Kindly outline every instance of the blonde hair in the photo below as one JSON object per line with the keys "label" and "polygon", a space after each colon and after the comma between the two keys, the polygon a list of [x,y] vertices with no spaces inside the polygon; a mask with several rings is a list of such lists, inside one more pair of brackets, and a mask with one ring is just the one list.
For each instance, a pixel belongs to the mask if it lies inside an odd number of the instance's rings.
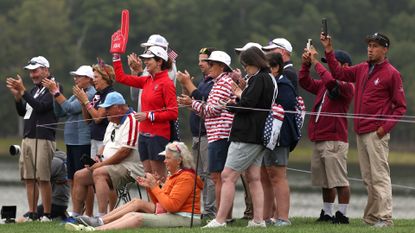
{"label": "blonde hair", "polygon": [[166,150],[169,150],[173,155],[175,159],[179,159],[181,157],[182,159],[181,168],[188,169],[195,169],[195,165],[193,157],[188,148],[183,142],[174,141],[172,142],[167,144],[166,146]]}
{"label": "blonde hair", "polygon": [[109,65],[101,63],[100,63],[92,66],[93,71],[96,71],[101,74],[102,78],[109,84],[107,85],[112,85],[115,79],[115,73],[113,67]]}

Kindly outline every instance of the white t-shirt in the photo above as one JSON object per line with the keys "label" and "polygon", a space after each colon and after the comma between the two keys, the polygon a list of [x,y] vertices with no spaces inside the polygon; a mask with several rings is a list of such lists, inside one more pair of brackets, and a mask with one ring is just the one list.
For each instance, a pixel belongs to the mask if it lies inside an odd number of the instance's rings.
{"label": "white t-shirt", "polygon": [[106,129],[103,142],[104,146],[103,156],[103,160],[107,159],[114,155],[121,147],[126,147],[132,149],[131,153],[138,157],[137,145],[138,139],[138,135],[139,123],[134,117],[134,112],[130,112],[124,116],[121,121],[121,124],[118,125],[112,122],[109,123]]}

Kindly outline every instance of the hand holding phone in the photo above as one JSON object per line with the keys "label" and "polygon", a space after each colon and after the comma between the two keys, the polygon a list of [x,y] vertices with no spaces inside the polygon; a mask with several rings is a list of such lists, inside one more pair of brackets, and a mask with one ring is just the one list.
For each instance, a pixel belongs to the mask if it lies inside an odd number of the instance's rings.
{"label": "hand holding phone", "polygon": [[312,39],[308,39],[306,47],[308,51],[309,49],[310,51],[310,49],[312,45]]}
{"label": "hand holding phone", "polygon": [[328,32],[327,20],[328,19],[324,18],[322,20],[322,32],[325,38],[327,38]]}

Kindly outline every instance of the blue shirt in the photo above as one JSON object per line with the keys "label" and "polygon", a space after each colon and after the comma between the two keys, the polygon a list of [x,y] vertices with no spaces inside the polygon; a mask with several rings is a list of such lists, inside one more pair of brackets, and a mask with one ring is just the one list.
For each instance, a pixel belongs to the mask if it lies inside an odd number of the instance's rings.
{"label": "blue shirt", "polygon": [[[67,116],[64,129],[64,141],[66,145],[90,145],[90,128],[87,124],[82,115],[82,108],[81,104],[73,94],[69,99],[66,99],[63,103],[59,104],[54,100],[54,109],[55,113],[58,117],[62,117]],[[94,87],[90,86],[85,91],[90,101],[93,97],[93,96],[96,91]]]}

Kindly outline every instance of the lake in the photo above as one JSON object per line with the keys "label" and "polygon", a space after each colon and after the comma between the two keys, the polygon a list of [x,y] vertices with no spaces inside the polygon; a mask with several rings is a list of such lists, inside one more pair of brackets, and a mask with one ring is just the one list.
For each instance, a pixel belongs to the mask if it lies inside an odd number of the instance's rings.
{"label": "lake", "polygon": [[[322,204],[320,189],[310,185],[310,176],[307,172],[309,169],[309,163],[291,163],[289,166],[288,176],[291,190],[291,201],[290,216],[305,216],[318,217]],[[26,194],[23,183],[19,180],[18,163],[18,157],[6,156],[0,156],[0,205],[17,205],[17,216],[20,216],[28,210],[27,205]],[[401,186],[397,187],[393,187],[393,218],[415,218],[415,185],[414,166],[391,166],[392,183]],[[365,189],[361,181],[350,181],[351,189],[352,194],[347,216],[358,218],[362,216],[367,197]],[[235,198],[233,214],[235,218],[242,217],[245,206],[244,205],[242,187],[239,181],[237,191]],[[360,173],[357,165],[349,165],[349,177],[356,178],[360,178]],[[137,189],[134,187],[130,192],[133,197],[138,197]]]}

